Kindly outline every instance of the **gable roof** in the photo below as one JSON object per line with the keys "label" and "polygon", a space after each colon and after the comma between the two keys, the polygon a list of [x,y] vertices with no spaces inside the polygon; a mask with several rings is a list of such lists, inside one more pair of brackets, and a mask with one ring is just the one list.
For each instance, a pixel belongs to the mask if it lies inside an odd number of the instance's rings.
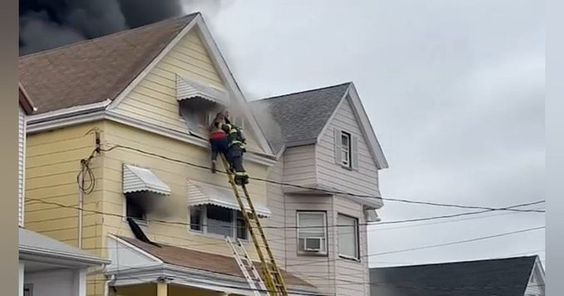
{"label": "gable roof", "polygon": [[[244,277],[235,259],[231,257],[182,248],[159,243],[159,246],[152,245],[133,238],[118,236],[118,238],[161,260],[166,263],[183,267],[191,268],[233,276]],[[281,269],[281,272],[287,284],[292,285],[308,287],[313,287],[311,284]],[[260,272],[260,263],[255,262],[256,267]]]}
{"label": "gable roof", "polygon": [[78,106],[86,105],[115,99],[148,64],[199,14],[195,13],[120,32],[54,49],[40,52],[20,57],[18,65],[21,83],[35,103],[37,108],[37,114]]}
{"label": "gable roof", "polygon": [[455,262],[421,265],[380,268],[370,268],[371,295],[386,296],[390,295],[419,296],[481,296],[485,295],[508,296],[524,295],[532,271],[538,256],[519,257],[460,262]]}
{"label": "gable roof", "polygon": [[361,129],[366,139],[378,169],[387,168],[388,164],[355,88],[352,82],[341,84],[262,99],[252,102],[255,115],[260,123],[275,153],[279,153],[286,147],[292,147],[316,143],[344,99],[348,99],[359,123]]}
{"label": "gable roof", "polygon": [[[269,125],[265,121],[271,118],[276,122],[280,129],[279,131],[270,131],[265,133],[274,149],[277,153],[283,146],[290,147],[314,143],[324,127],[327,123],[346,93],[351,83],[345,83],[337,85],[331,86],[299,92],[267,98],[252,102],[256,115],[262,126]],[[263,107],[267,110],[268,116],[263,116],[265,115]]]}

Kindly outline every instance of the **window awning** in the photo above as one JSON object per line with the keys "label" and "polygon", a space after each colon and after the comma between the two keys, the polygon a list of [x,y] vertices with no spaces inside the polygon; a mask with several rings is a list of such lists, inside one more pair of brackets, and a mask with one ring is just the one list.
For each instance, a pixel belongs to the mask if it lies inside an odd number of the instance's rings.
{"label": "window awning", "polygon": [[229,106],[229,100],[227,92],[221,90],[216,88],[191,81],[186,81],[181,77],[177,75],[176,87],[177,93],[177,100],[179,101],[191,99],[196,98],[200,98],[217,103],[223,106]]}
{"label": "window awning", "polygon": [[130,193],[135,192],[146,191],[160,194],[165,195],[169,195],[171,192],[170,187],[158,178],[151,170],[127,164],[124,164],[123,169],[123,193]]}
{"label": "window awning", "polygon": [[[223,207],[235,210],[240,210],[239,205],[232,191],[226,188],[221,187],[190,180],[188,186],[188,206],[213,205]],[[255,201],[253,203],[256,213],[261,217],[268,217],[271,215],[271,211],[265,206]],[[250,209],[246,201],[243,200],[246,210]]]}

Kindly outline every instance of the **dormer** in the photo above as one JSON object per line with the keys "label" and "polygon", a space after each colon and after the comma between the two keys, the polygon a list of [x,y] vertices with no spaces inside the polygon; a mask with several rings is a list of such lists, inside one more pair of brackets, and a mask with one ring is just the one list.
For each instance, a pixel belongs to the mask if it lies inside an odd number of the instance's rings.
{"label": "dormer", "polygon": [[[338,85],[269,98],[253,102],[254,111],[262,126],[267,127],[270,143],[284,162],[283,182],[297,186],[285,186],[284,190],[286,194],[308,195],[333,195],[329,191],[338,191],[380,197],[378,182],[378,170],[389,167],[354,86],[351,82]],[[365,206],[367,219],[377,222],[378,218],[372,210],[382,206],[381,200],[376,198],[359,198],[348,195],[342,196]]]}

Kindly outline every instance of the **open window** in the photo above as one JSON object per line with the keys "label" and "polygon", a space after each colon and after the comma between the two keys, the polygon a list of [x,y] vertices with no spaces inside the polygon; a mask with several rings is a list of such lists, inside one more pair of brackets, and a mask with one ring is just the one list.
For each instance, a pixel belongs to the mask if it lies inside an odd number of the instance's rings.
{"label": "open window", "polygon": [[358,151],[358,137],[349,132],[337,129],[334,129],[334,150],[335,162],[342,167],[351,170],[358,170],[359,166],[358,165],[359,158]]}
{"label": "open window", "polygon": [[207,129],[216,114],[226,108],[229,104],[228,94],[224,91],[220,89],[193,81],[188,81],[177,75],[177,99],[179,103],[179,113],[186,123],[190,132],[201,137],[207,138]]}
{"label": "open window", "polygon": [[170,195],[171,191],[168,185],[161,180],[149,169],[127,164],[123,164],[123,193],[125,197],[125,216],[130,217],[141,223],[147,223],[147,214],[153,211],[160,209],[163,197]]}
{"label": "open window", "polygon": [[227,236],[244,240],[248,239],[248,229],[240,211],[212,205],[204,205],[200,206],[194,206],[190,208],[190,230],[206,234],[217,235],[222,237]]}

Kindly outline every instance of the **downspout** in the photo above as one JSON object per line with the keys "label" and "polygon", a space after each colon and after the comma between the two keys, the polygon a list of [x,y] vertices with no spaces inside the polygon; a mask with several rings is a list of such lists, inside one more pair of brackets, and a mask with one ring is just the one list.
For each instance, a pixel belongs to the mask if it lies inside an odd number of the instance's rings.
{"label": "downspout", "polygon": [[115,281],[115,274],[112,274],[109,278],[109,279],[105,281],[104,290],[104,296],[109,296],[109,287],[111,282]]}

